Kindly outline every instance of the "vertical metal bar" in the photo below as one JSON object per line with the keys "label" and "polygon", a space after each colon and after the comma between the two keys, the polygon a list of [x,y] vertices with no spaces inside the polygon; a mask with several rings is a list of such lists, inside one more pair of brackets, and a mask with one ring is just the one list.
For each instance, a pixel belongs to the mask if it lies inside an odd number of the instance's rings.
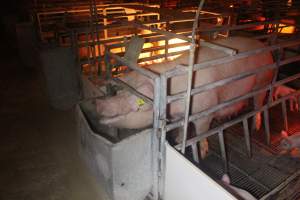
{"label": "vertical metal bar", "polygon": [[271,137],[270,132],[269,117],[269,112],[267,108],[266,109],[265,108],[263,112],[264,114],[264,123],[265,127],[266,141],[267,145],[270,145],[270,139]]}
{"label": "vertical metal bar", "polygon": [[164,192],[164,188],[165,170],[165,149],[166,135],[166,131],[167,111],[167,79],[165,75],[166,74],[161,74],[160,79],[160,89],[159,104],[160,114],[159,112],[160,129],[161,133],[160,138],[160,149],[159,147],[160,160],[159,165],[160,163],[159,169],[160,173],[159,184],[159,190],[160,196],[163,196]]}
{"label": "vertical metal bar", "polygon": [[244,120],[243,118],[243,124],[245,139],[247,151],[247,154],[249,158],[252,156],[251,146],[250,133],[249,129],[248,120],[246,117]]}
{"label": "vertical metal bar", "polygon": [[195,20],[193,25],[192,38],[192,43],[190,48],[189,63],[188,77],[187,86],[187,94],[185,104],[185,109],[184,128],[183,139],[182,143],[182,147],[181,151],[184,155],[185,152],[187,135],[189,120],[190,106],[191,94],[192,84],[193,74],[195,50],[196,46],[195,42],[195,38],[196,30],[198,26],[198,21],[200,12],[202,9],[205,0],[201,0],[199,4],[198,9],[196,13]]}
{"label": "vertical metal bar", "polygon": [[288,128],[288,122],[287,113],[286,100],[285,100],[281,102],[282,109],[282,113],[284,122],[284,128],[287,132]]}
{"label": "vertical metal bar", "polygon": [[153,124],[152,145],[152,153],[153,151],[152,157],[152,161],[153,185],[152,190],[153,196],[153,200],[158,200],[160,199],[160,195],[163,191],[161,187],[163,187],[162,176],[161,171],[158,169],[161,169],[161,162],[166,159],[163,159],[159,156],[163,156],[163,155],[159,155],[158,149],[159,149],[158,139],[159,135],[160,111],[160,99],[161,89],[160,85],[161,83],[160,78],[156,78],[154,81],[154,91],[153,118]]}
{"label": "vertical metal bar", "polygon": [[81,75],[82,74],[82,70],[80,64],[79,52],[78,45],[78,36],[76,31],[71,31],[71,44],[76,61],[76,74],[78,79],[78,83],[79,95],[80,99],[82,99],[84,98],[82,90],[83,87]]}
{"label": "vertical metal bar", "polygon": [[104,19],[103,18],[104,26],[104,39],[107,39],[108,38],[107,25],[108,24],[107,19],[107,15],[106,8],[103,9],[103,13]]}
{"label": "vertical metal bar", "polygon": [[[91,47],[92,55],[92,67],[90,68],[94,68],[96,63],[95,46],[94,27],[95,20],[94,17],[96,15],[94,15],[93,0],[91,0],[90,3],[90,32],[92,41],[92,45],[89,47]],[[92,71],[91,69],[91,74],[93,75]]]}
{"label": "vertical metal bar", "polygon": [[221,154],[224,164],[224,173],[228,173],[228,164],[225,145],[224,139],[224,135],[223,130],[221,130],[218,132],[219,142],[221,153]]}
{"label": "vertical metal bar", "polygon": [[101,77],[102,73],[101,62],[101,55],[100,50],[101,52],[100,46],[100,42],[98,26],[99,20],[98,16],[98,12],[97,5],[95,0],[93,0],[94,8],[93,6],[94,10],[95,21],[96,25],[95,23],[96,44],[98,52],[98,57],[96,53],[96,56],[98,61],[97,68],[98,73],[98,77]]}
{"label": "vertical metal bar", "polygon": [[[274,88],[274,83],[276,82],[280,66],[281,53],[281,48],[277,49],[279,50],[275,50],[274,55],[276,63],[276,67],[274,70],[273,78],[271,84],[270,93],[269,91],[269,96],[267,104],[267,109],[264,110],[264,120],[266,139],[266,144],[269,145],[270,145],[271,140],[270,142],[271,137],[270,133],[269,116],[268,109],[271,104],[273,100],[273,96],[272,96]],[[272,45],[276,42],[276,38],[272,40]],[[278,31],[278,27],[276,27],[276,31]],[[276,32],[276,36],[277,38],[277,34]]]}
{"label": "vertical metal bar", "polygon": [[[106,49],[105,52],[104,59],[106,74],[105,78],[106,80],[110,80],[112,77],[112,69],[109,55],[108,51],[110,50]],[[106,92],[108,96],[109,96],[113,95],[114,91],[113,91],[111,83],[107,83],[109,84],[106,84]]]}
{"label": "vertical metal bar", "polygon": [[167,37],[166,36],[165,43],[165,53],[164,51],[165,57],[165,62],[166,62],[168,58],[167,54],[168,56],[168,45],[169,41]]}
{"label": "vertical metal bar", "polygon": [[197,163],[199,163],[199,152],[198,148],[197,143],[195,143],[191,145],[192,149],[193,160]]}
{"label": "vertical metal bar", "polygon": [[[91,64],[90,57],[90,52],[89,39],[89,35],[87,31],[85,34],[86,38],[85,36],[86,40],[86,47],[87,53],[88,67],[90,68]],[[91,72],[91,69],[88,70],[90,70],[89,72],[89,76],[92,76]]]}
{"label": "vertical metal bar", "polygon": [[[168,58],[167,54],[168,56],[168,47],[169,41],[168,37],[165,37],[165,60],[166,62]],[[166,25],[166,31],[170,30],[169,29],[169,23],[167,20]]]}

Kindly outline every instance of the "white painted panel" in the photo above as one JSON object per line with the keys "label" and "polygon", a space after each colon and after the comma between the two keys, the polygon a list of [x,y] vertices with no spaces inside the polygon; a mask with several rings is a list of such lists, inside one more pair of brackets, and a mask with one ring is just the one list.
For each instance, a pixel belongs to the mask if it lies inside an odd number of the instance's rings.
{"label": "white painted panel", "polygon": [[166,166],[165,187],[164,200],[235,200],[237,199],[233,196],[217,183],[203,172],[196,167],[189,161],[185,158],[172,147],[166,143]]}

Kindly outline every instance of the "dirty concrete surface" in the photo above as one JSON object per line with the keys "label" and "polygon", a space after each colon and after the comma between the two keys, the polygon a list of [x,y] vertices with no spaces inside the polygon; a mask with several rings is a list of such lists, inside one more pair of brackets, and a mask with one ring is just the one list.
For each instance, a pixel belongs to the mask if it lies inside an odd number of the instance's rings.
{"label": "dirty concrete surface", "polygon": [[0,122],[1,126],[0,153],[0,200],[98,200],[106,200],[107,198],[103,193],[103,191],[90,174],[83,162],[78,155],[76,139],[76,125],[74,115],[74,110],[64,111],[58,111],[51,108],[48,103],[43,76],[40,70],[41,66],[27,67],[22,63],[17,54],[16,45],[9,40],[2,39],[0,47]]}

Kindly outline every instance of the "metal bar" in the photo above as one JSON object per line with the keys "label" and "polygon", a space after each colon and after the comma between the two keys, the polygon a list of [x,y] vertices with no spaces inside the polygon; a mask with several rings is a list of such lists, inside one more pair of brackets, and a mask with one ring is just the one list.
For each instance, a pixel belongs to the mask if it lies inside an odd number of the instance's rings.
{"label": "metal bar", "polygon": [[[150,52],[160,50],[162,50],[166,48],[165,46],[153,46],[155,47],[150,47],[144,48],[143,47],[142,52]],[[168,44],[167,49],[169,49],[177,47],[185,46],[189,46],[189,43],[185,42],[181,43],[171,44]],[[121,48],[127,45],[123,43],[117,43],[119,44],[115,44],[107,45],[107,47],[109,47],[110,49],[117,48]],[[156,40],[158,41],[154,41],[152,42],[163,41],[161,40]],[[146,43],[148,43],[147,41]]]}
{"label": "metal bar", "polygon": [[266,39],[272,36],[269,34],[264,34],[266,35],[262,35],[253,37],[253,38],[258,40],[262,39]]}
{"label": "metal bar", "polygon": [[244,118],[243,121],[243,125],[245,140],[247,150],[247,154],[250,159],[252,156],[251,144],[250,135],[249,127],[248,123],[248,119],[246,118]]}
{"label": "metal bar", "polygon": [[[198,113],[193,114],[190,118],[189,121],[193,121],[200,118],[208,115],[218,110],[237,102],[251,97],[259,93],[264,92],[268,90],[270,90],[271,87],[275,87],[283,84],[287,82],[289,82],[298,78],[300,78],[300,74],[297,74],[293,76],[277,82],[272,85],[274,86],[269,85],[251,92],[245,95],[238,97],[232,99],[223,103],[219,104],[218,105],[214,107],[203,111]],[[167,131],[168,131],[172,130],[181,126],[183,122],[183,120],[179,120],[179,121],[167,125]],[[298,92],[295,92],[295,93],[288,95],[280,99],[285,99],[294,95],[298,94]],[[273,106],[278,104],[279,102],[280,101],[276,101],[268,104]]]}
{"label": "metal bar", "polygon": [[[193,89],[191,94],[194,95],[198,94],[205,91],[218,87],[219,87],[232,82],[235,81],[240,80],[252,75],[263,72],[267,70],[273,69],[276,68],[276,64],[267,64],[269,65],[261,66],[263,67],[257,69],[244,72],[221,80],[211,83],[196,87]],[[175,102],[173,101],[179,100],[185,97],[184,91],[179,93],[175,94],[177,95],[168,96],[168,103]]]}
{"label": "metal bar", "polygon": [[295,62],[300,60],[300,55],[296,56],[294,56],[290,58],[284,59],[286,60],[280,61],[280,64],[279,62],[280,66]]}
{"label": "metal bar", "polygon": [[[88,65],[89,69],[91,65],[90,56],[90,46],[88,44],[89,36],[87,32],[85,36],[86,36],[86,47],[87,53]],[[90,70],[89,74],[90,78],[92,76],[91,71],[93,70]]]}
{"label": "metal bar", "polygon": [[116,60],[120,63],[125,65],[131,69],[134,70],[151,79],[154,80],[160,76],[156,74],[155,73],[140,67],[136,64],[132,62],[128,61],[125,59],[110,52],[107,52],[108,55],[112,58]]}
{"label": "metal bar", "polygon": [[[98,18],[98,13],[96,1],[94,0],[93,2],[94,4],[93,9],[94,7],[94,11],[96,23],[95,28],[96,36],[96,40],[97,42],[95,43],[100,43],[98,23],[99,19]],[[98,75],[101,79],[102,72],[101,63],[101,51],[100,44],[96,44],[98,51],[98,55],[97,57],[97,53],[96,55],[98,60],[97,71],[98,69]]]}
{"label": "metal bar", "polygon": [[[238,171],[238,172],[242,174],[246,177],[252,181],[257,185],[258,185],[263,188],[268,191],[270,190],[270,188],[263,184],[259,181],[252,177],[250,174],[236,166],[235,164],[230,162],[229,165],[231,167]],[[213,152],[212,152],[214,155],[220,158],[220,157],[217,153]]]}
{"label": "metal bar", "polygon": [[[100,39],[100,42],[99,42],[95,44],[100,44],[113,43],[120,42],[116,44],[112,44],[109,46],[116,47],[120,47],[124,44],[120,43],[124,40],[124,36],[116,36],[112,37],[109,37],[109,39]],[[137,34],[140,36],[144,38],[146,43],[151,42],[155,42],[163,40],[165,40],[165,36],[162,35],[158,33],[153,33],[149,34]],[[178,35],[190,35],[190,32],[185,32],[183,33],[175,33]],[[129,34],[125,36],[127,37],[134,36],[134,34]],[[182,43],[186,42],[185,43],[189,44],[188,42],[184,41]],[[83,34],[87,31],[84,31],[84,32],[80,34]],[[79,46],[81,46],[81,44],[79,41]]]}
{"label": "metal bar", "polygon": [[193,159],[196,163],[199,163],[200,159],[199,158],[199,150],[196,142],[195,144],[193,144],[191,145],[192,149],[192,153]]}
{"label": "metal bar", "polygon": [[[247,119],[253,116],[257,113],[259,112],[263,112],[266,109],[274,106],[286,100],[292,96],[299,95],[300,93],[300,89],[299,91],[281,98],[275,101],[271,104],[269,106],[265,105],[259,109],[253,111],[240,116],[240,117],[237,118],[223,124],[204,133],[200,135],[190,139],[187,141],[186,146],[189,146],[203,139],[218,133],[218,131],[222,129],[224,130],[229,127],[241,122],[243,119]],[[179,127],[178,123],[180,123],[181,122],[177,122],[167,126],[167,131],[173,130],[175,128]],[[174,147],[180,150],[181,148],[181,144],[177,145]]]}
{"label": "metal bar", "polygon": [[185,105],[184,127],[182,146],[184,147],[181,149],[181,153],[184,154],[185,152],[185,147],[186,143],[187,135],[189,120],[190,108],[191,94],[193,79],[193,75],[194,61],[196,45],[195,40],[196,35],[195,33],[198,26],[198,21],[199,15],[205,1],[206,0],[201,0],[199,4],[198,9],[196,13],[195,20],[193,24],[192,39],[191,48],[190,46],[189,63],[188,73],[187,86],[187,91]]}
{"label": "metal bar", "polygon": [[[93,4],[93,0],[90,0],[90,31],[92,42],[92,46],[90,46],[92,53],[92,58],[93,56],[91,68],[94,68],[95,66],[96,61],[95,48],[95,43],[94,32],[95,34],[94,27],[94,15]],[[92,69],[90,73],[93,75],[92,72],[93,71]]]}
{"label": "metal bar", "polygon": [[231,56],[234,55],[238,54],[237,53],[237,51],[238,50],[234,49],[228,47],[222,46],[222,45],[211,42],[203,41],[205,40],[200,40],[201,42],[201,46],[203,46],[211,48],[217,50],[222,51],[227,54]]}
{"label": "metal bar", "polygon": [[147,103],[153,105],[153,100],[150,98],[139,92],[134,88],[125,82],[121,80],[118,78],[114,78],[113,77],[112,82],[114,82],[119,85],[120,85],[125,89],[129,91],[138,97],[142,99]]}
{"label": "metal bar", "polygon": [[300,170],[297,170],[294,174],[289,177],[283,182],[273,189],[273,190],[266,194],[258,200],[264,200],[269,199],[269,197],[275,194],[281,190],[286,186],[292,181],[300,175]]}
{"label": "metal bar", "polygon": [[[278,45],[274,45],[269,47],[264,47],[262,48],[244,52],[237,54],[233,56],[228,56],[213,60],[206,61],[201,63],[197,64],[194,65],[194,71],[201,70],[199,69],[204,69],[210,67],[212,67],[216,65],[223,64],[234,61],[235,60],[244,58],[261,53],[266,52],[268,52],[279,48],[279,46]],[[183,70],[181,69],[179,70],[174,68],[173,70],[169,70],[167,74],[167,77],[177,76],[182,75],[186,73],[187,69]]]}
{"label": "metal bar", "polygon": [[153,177],[153,187],[152,185],[153,200],[159,200],[160,198],[160,191],[161,177],[162,175],[160,169],[160,162],[162,161],[160,157],[161,156],[158,151],[159,147],[159,144],[157,144],[158,139],[159,135],[159,125],[160,119],[159,121],[160,115],[160,95],[161,91],[160,82],[160,77],[156,77],[154,80],[154,91],[153,120],[153,124],[152,145],[152,153],[153,151],[152,158],[152,165],[153,171],[152,169]]}
{"label": "metal bar", "polygon": [[191,116],[190,117],[190,121],[193,121],[198,119],[202,117],[208,116],[210,114],[219,110],[223,108],[231,105],[238,102],[254,96],[255,95],[265,91],[269,89],[270,89],[271,86],[268,85],[260,89],[255,90],[246,94],[247,95],[242,95],[238,97],[233,98],[220,104],[212,108],[210,108],[198,113]]}
{"label": "metal bar", "polygon": [[287,112],[286,101],[283,101],[281,102],[282,112],[284,124],[284,130],[286,130],[287,132],[288,128],[288,123]]}
{"label": "metal bar", "polygon": [[167,81],[166,77],[162,74],[160,77],[160,97],[159,101],[160,111],[160,115],[159,119],[160,123],[160,133],[161,131],[160,140],[160,146],[159,150],[161,162],[160,160],[160,170],[161,174],[160,183],[159,189],[160,187],[160,194],[164,195],[164,191],[165,169],[165,160],[166,162],[165,155],[165,151],[166,133],[166,129],[167,109],[167,105],[166,101],[167,91]]}
{"label": "metal bar", "polygon": [[165,61],[167,61],[168,57],[167,54],[168,56],[168,53],[169,41],[166,37],[165,42],[165,52],[164,53],[165,57]]}
{"label": "metal bar", "polygon": [[[256,49],[249,51],[243,52],[229,57],[229,56],[221,58],[215,60],[207,61],[197,64],[194,65],[194,71],[195,71],[206,68],[215,66],[216,65],[223,64],[234,61],[235,60],[244,58],[248,57],[252,55],[259,54],[265,52],[269,52],[277,49],[284,48],[292,46],[300,45],[300,40],[293,40],[295,41],[284,42],[286,43],[281,43],[267,47],[259,48],[261,49]],[[178,76],[187,73],[187,69],[178,69],[174,68],[173,70],[169,70],[166,75],[167,75],[168,78],[174,76]],[[299,58],[298,57],[293,59],[295,59],[296,60],[292,60],[295,61]],[[284,64],[286,63],[283,63],[281,60],[282,64]]]}
{"label": "metal bar", "polygon": [[222,129],[218,132],[219,142],[221,153],[222,159],[224,163],[224,173],[226,173],[227,175],[228,171],[228,163],[227,158],[225,145],[224,138],[224,134]]}
{"label": "metal bar", "polygon": [[228,30],[232,31],[233,30],[238,30],[250,28],[260,25],[273,24],[280,23],[278,22],[274,20],[275,21],[271,21],[257,22],[248,24],[238,25],[229,25],[219,26],[212,28],[209,29],[205,28],[201,28],[200,26],[199,32],[214,32]]}
{"label": "metal bar", "polygon": [[270,123],[269,117],[269,113],[268,106],[267,108],[263,110],[264,116],[265,133],[266,137],[266,144],[269,145],[270,145],[271,139],[270,127],[269,123]]}
{"label": "metal bar", "polygon": [[289,76],[289,77],[276,82],[277,83],[274,83],[273,87],[274,85],[274,87],[285,84],[286,83],[287,83],[300,78],[300,73],[296,74],[292,76]]}
{"label": "metal bar", "polygon": [[[141,62],[150,61],[161,58],[163,58],[166,56],[163,54],[159,54],[161,55],[157,55],[145,58],[142,58],[138,60],[139,64]],[[167,57],[172,56],[179,55],[184,53],[188,51],[189,50],[181,50],[183,51],[178,51],[170,53],[167,54]]]}
{"label": "metal bar", "polygon": [[193,41],[191,39],[187,37],[182,35],[178,35],[174,33],[166,31],[164,31],[160,29],[149,27],[145,25],[137,23],[138,22],[133,22],[123,21],[120,23],[135,27],[141,29],[150,30],[150,31],[159,33],[165,35],[167,37],[172,38],[176,38],[181,39],[185,41],[189,42]]}

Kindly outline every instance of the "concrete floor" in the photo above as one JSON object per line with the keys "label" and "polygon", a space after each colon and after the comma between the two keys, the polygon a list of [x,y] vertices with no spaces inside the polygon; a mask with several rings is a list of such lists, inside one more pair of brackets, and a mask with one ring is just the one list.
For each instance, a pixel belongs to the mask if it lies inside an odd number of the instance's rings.
{"label": "concrete floor", "polygon": [[76,139],[76,127],[73,110],[67,111],[58,111],[53,109],[49,106],[43,80],[40,71],[26,68],[18,58],[15,49],[10,46],[7,42],[1,41],[0,51],[1,53],[0,65],[1,69],[0,74],[0,115],[1,133],[0,146],[0,200],[96,200],[105,200],[107,199],[79,157],[77,152]]}

